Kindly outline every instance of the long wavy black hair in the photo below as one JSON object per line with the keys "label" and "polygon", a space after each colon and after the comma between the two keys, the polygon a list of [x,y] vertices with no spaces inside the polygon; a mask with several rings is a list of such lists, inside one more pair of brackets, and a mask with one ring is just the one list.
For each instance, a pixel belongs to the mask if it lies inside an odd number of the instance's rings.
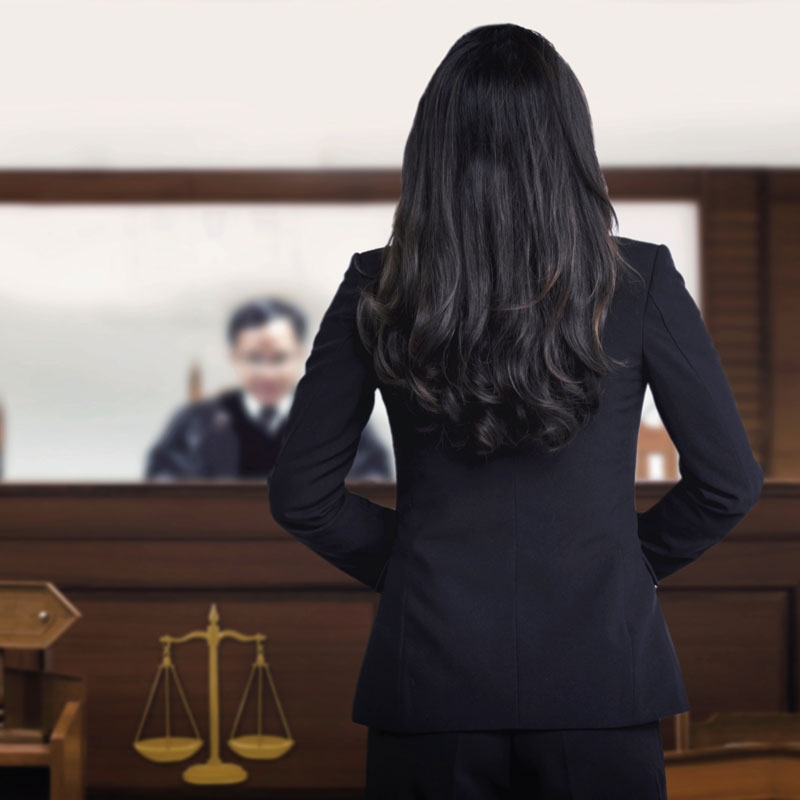
{"label": "long wavy black hair", "polygon": [[603,351],[600,338],[621,265],[634,270],[623,258],[611,227],[619,226],[594,149],[592,124],[586,97],[573,71],[543,35],[511,23],[480,26],[459,37],[435,71],[419,102],[403,155],[400,196],[377,278],[363,289],[358,307],[358,333],[373,357],[376,374],[387,385],[401,387],[423,430],[438,429],[453,447],[485,456],[501,447],[531,443],[552,453],[567,444],[598,408],[603,378],[615,361]]}

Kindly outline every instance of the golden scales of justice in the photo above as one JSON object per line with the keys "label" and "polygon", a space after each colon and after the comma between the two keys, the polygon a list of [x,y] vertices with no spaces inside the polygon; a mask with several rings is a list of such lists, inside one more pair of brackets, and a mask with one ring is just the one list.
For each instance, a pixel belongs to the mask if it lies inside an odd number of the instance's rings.
{"label": "golden scales of justice", "polygon": [[[143,757],[158,763],[184,762],[202,748],[203,742],[188,703],[171,656],[171,645],[204,638],[208,645],[208,675],[210,754],[207,762],[189,766],[181,775],[187,783],[204,785],[240,783],[248,777],[247,771],[236,763],[222,761],[220,757],[220,729],[218,651],[220,641],[229,637],[241,642],[256,642],[256,654],[227,744],[234,752],[246,759],[271,760],[279,758],[289,751],[294,744],[274,683],[268,663],[264,658],[264,634],[245,635],[234,630],[220,630],[216,604],[212,604],[208,619],[209,623],[205,631],[194,631],[177,638],[165,634],[158,639],[162,645],[162,660],[158,668],[133,745]],[[164,676],[165,716],[165,736],[140,739],[159,681]],[[262,729],[262,685],[266,673],[286,736],[263,734]],[[169,679],[171,675],[194,732],[195,736],[172,736],[170,727]],[[236,736],[236,731],[254,676],[258,672],[258,724],[256,733]]]}

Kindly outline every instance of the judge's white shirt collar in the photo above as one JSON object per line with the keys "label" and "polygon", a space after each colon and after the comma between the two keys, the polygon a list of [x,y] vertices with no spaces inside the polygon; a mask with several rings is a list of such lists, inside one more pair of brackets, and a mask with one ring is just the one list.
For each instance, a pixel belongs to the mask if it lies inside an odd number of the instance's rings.
{"label": "judge's white shirt collar", "polygon": [[[269,428],[272,432],[280,425],[288,414],[291,407],[294,395],[294,391],[289,391],[280,399],[276,405],[276,413],[270,422]],[[244,405],[248,413],[254,420],[259,421],[259,416],[262,409],[262,404],[253,394],[243,388],[241,392]]]}

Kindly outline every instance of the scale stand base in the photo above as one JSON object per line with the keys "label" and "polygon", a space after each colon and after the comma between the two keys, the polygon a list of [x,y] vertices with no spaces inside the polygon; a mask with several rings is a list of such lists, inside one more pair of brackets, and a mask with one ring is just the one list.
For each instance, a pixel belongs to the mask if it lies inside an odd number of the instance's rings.
{"label": "scale stand base", "polygon": [[193,765],[187,768],[182,774],[183,779],[188,783],[202,785],[215,785],[240,783],[247,779],[248,775],[247,771],[236,763],[227,763],[218,761]]}

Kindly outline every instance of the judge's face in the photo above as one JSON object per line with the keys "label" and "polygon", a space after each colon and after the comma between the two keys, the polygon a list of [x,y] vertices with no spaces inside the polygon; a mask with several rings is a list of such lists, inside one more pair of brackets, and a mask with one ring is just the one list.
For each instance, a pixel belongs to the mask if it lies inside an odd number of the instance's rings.
{"label": "judge's face", "polygon": [[294,389],[301,373],[305,358],[305,348],[297,338],[291,323],[287,318],[280,318],[258,327],[250,327],[240,331],[230,353],[231,360],[238,376],[240,385],[249,391],[263,404],[276,403],[288,392]]}

